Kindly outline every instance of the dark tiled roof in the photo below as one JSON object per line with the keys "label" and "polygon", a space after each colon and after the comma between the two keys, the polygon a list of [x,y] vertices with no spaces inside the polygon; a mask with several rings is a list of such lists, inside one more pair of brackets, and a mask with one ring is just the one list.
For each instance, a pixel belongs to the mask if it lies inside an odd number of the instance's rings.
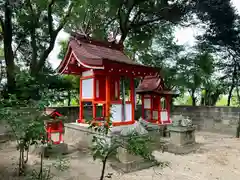
{"label": "dark tiled roof", "polygon": [[156,76],[146,76],[139,85],[137,89],[137,91],[162,91],[164,88],[163,79],[158,75]]}
{"label": "dark tiled roof", "polygon": [[160,76],[161,75],[158,75],[154,76],[145,76],[141,83],[139,85],[137,89],[136,90],[137,93],[149,93],[153,92],[158,94],[167,95],[165,94],[170,94],[174,95],[175,93],[170,91],[165,88],[163,80]]}
{"label": "dark tiled roof", "polygon": [[132,60],[125,55],[122,51],[109,48],[102,46],[98,46],[94,44],[83,42],[80,41],[75,39],[71,39],[69,43],[69,45],[72,49],[75,54],[76,54],[77,58],[81,60],[83,62],[85,58],[87,61],[85,63],[93,65],[101,65],[103,64],[103,60],[106,59],[118,62],[129,64],[138,64]]}
{"label": "dark tiled roof", "polygon": [[[100,70],[104,69],[107,73],[115,73],[124,75],[129,76],[141,76],[141,77],[154,74],[159,73],[160,69],[139,64],[126,56],[123,51],[123,45],[95,40],[75,33],[70,39],[68,46],[68,50],[63,61],[61,63],[57,69],[58,72],[68,74],[79,74],[84,68],[89,69],[96,69]],[[122,64],[124,66],[118,66]]]}
{"label": "dark tiled roof", "polygon": [[121,44],[117,44],[109,42],[100,41],[92,39],[76,33],[72,33],[72,37],[69,44],[77,56],[81,61],[84,57],[88,59],[92,59],[90,63],[93,65],[100,65],[104,59],[110,60],[122,63],[131,64],[135,64],[139,65],[131,59],[126,56],[123,51],[123,45]]}

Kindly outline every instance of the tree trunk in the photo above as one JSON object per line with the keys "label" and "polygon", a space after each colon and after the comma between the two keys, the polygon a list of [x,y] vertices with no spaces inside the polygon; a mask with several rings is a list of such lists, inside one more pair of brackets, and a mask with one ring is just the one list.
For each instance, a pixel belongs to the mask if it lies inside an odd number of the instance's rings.
{"label": "tree trunk", "polygon": [[23,144],[20,144],[19,155],[19,176],[20,176],[24,174],[24,148]]}
{"label": "tree trunk", "polygon": [[57,34],[54,34],[49,43],[49,47],[46,49],[41,53],[39,61],[36,63],[33,69],[30,69],[31,73],[31,75],[36,77],[36,76],[40,75],[38,74],[41,73],[42,70],[45,65],[46,60],[53,49],[54,48],[54,44],[56,39]]}
{"label": "tree trunk", "polygon": [[238,80],[237,82],[236,88],[237,92],[237,96],[238,102],[238,108],[240,105],[240,97],[238,85]]}
{"label": "tree trunk", "polygon": [[26,151],[26,159],[24,161],[25,165],[28,161],[29,150],[29,146]]}
{"label": "tree trunk", "polygon": [[230,106],[232,96],[233,88],[234,90],[234,85],[233,82],[230,88],[230,92],[229,90],[228,97],[227,106]]}
{"label": "tree trunk", "polygon": [[192,106],[196,106],[196,102],[195,91],[194,89],[191,89],[191,94],[192,102]]}
{"label": "tree trunk", "polygon": [[200,101],[201,106],[204,106],[206,103],[206,90],[203,90],[205,91],[201,93],[201,103]]}
{"label": "tree trunk", "polygon": [[192,106],[196,106],[196,99],[193,95],[192,98]]}
{"label": "tree trunk", "polygon": [[68,90],[68,106],[71,106],[71,92],[72,91]]}
{"label": "tree trunk", "polygon": [[[240,101],[239,86],[238,73],[240,69],[239,65],[238,67],[238,71],[237,69],[235,76],[236,74],[236,86],[237,94],[238,104],[238,108],[240,105]],[[239,138],[240,134],[240,113],[239,115],[238,124],[236,133],[236,137]]]}
{"label": "tree trunk", "polygon": [[44,154],[44,150],[42,147],[41,154],[40,166],[40,170],[38,176],[39,179],[42,180],[43,174],[43,162]]}
{"label": "tree trunk", "polygon": [[228,99],[227,106],[230,106],[232,95],[233,90],[235,86],[235,82],[237,71],[237,65],[235,62],[234,67],[234,68],[232,76],[232,82],[228,96]]}
{"label": "tree trunk", "polygon": [[218,92],[217,92],[211,96],[211,101],[209,105],[211,106],[215,106],[218,100],[220,95],[222,94]]}
{"label": "tree trunk", "polygon": [[236,138],[239,138],[240,136],[240,112],[239,114],[238,125],[236,131]]}
{"label": "tree trunk", "polygon": [[4,54],[6,66],[7,82],[7,92],[11,94],[15,92],[16,85],[15,80],[15,69],[14,56],[12,46],[12,35],[13,37],[12,28],[12,11],[11,6],[9,0],[6,0],[5,5],[5,17],[3,25],[4,46]]}
{"label": "tree trunk", "polygon": [[[236,133],[236,137],[239,138],[240,134],[240,113],[239,115],[238,124]],[[240,97],[238,85],[238,79],[237,81],[237,87],[236,85],[237,94],[238,104],[238,108],[240,105]]]}
{"label": "tree trunk", "polygon": [[103,180],[104,178],[105,171],[106,167],[107,159],[107,155],[102,162],[103,163],[101,175],[100,180]]}

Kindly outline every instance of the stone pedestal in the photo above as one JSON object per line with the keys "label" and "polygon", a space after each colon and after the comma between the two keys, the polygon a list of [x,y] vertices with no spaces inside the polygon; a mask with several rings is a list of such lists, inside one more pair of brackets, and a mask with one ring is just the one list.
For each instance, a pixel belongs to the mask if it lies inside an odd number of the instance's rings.
{"label": "stone pedestal", "polygon": [[180,146],[185,146],[183,145],[191,144],[195,143],[195,127],[173,127],[173,126],[168,128],[170,132],[170,143]]}
{"label": "stone pedestal", "polygon": [[170,133],[170,140],[168,146],[168,151],[174,153],[178,154],[182,154],[189,153],[195,150],[198,146],[195,141],[195,127],[190,127],[174,126],[170,126],[172,127],[168,127],[168,129]]}
{"label": "stone pedestal", "polygon": [[68,145],[64,143],[59,143],[61,144],[55,144],[47,146],[41,147],[43,146],[37,147],[39,146],[35,147],[31,147],[30,151],[31,153],[40,155],[42,151],[44,153],[44,157],[55,157],[63,155],[68,153]]}
{"label": "stone pedestal", "polygon": [[115,170],[120,171],[124,173],[134,172],[135,171],[151,167],[155,165],[155,163],[150,161],[144,160],[142,157],[133,155],[127,152],[127,150],[123,148],[118,148],[117,151],[116,158],[117,158],[116,160],[111,162],[111,165]]}
{"label": "stone pedestal", "polygon": [[54,144],[50,146],[44,147],[44,156],[47,157],[52,156],[56,156],[63,155],[68,153],[68,145],[64,143],[59,143],[61,144]]}
{"label": "stone pedestal", "polygon": [[[90,130],[87,125],[72,123],[68,123],[70,124],[65,124],[65,130],[64,139],[67,144],[72,145],[78,148],[78,149],[83,148],[88,148],[92,146],[92,141],[91,141],[94,135],[98,137],[99,134]],[[152,162],[148,162],[142,158],[141,157],[130,154],[129,154],[125,148],[118,148],[116,151],[116,156],[114,156],[113,160],[112,158],[110,163],[113,168],[122,172],[126,173],[146,168],[150,167],[154,165],[156,165]],[[121,136],[121,138],[135,131],[142,135],[148,134],[148,130],[147,132],[140,124],[136,122],[135,124],[123,126],[119,126],[113,127],[111,128],[109,133],[106,137],[110,143],[112,138],[118,138],[118,136]],[[156,134],[156,139],[161,139]]]}

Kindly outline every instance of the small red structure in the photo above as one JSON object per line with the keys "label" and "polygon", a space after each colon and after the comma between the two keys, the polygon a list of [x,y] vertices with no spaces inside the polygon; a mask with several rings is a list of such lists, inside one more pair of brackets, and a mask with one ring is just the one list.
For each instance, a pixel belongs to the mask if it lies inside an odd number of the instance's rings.
{"label": "small red structure", "polygon": [[64,126],[62,121],[57,119],[57,117],[63,116],[54,109],[49,109],[49,108],[45,111],[47,115],[49,115],[52,119],[53,120],[46,121],[46,126],[47,140],[48,142],[52,142],[54,144],[58,144],[63,143],[63,140]]}
{"label": "small red structure", "polygon": [[177,95],[170,91],[165,88],[163,79],[162,79],[159,74],[154,76],[146,76],[139,85],[136,91],[139,95],[140,94],[142,102],[142,118],[147,121],[153,123],[161,124],[162,125],[167,124],[171,124],[172,123],[170,117],[170,103],[172,96]]}
{"label": "small red structure", "polygon": [[[92,115],[90,119],[97,122],[102,123],[105,121],[106,117],[112,116],[111,120],[114,126],[132,124],[135,122],[135,82],[134,84],[135,78],[142,78],[146,76],[152,76],[159,73],[159,69],[138,64],[127,57],[123,51],[123,45],[110,42],[106,42],[98,41],[77,33],[73,33],[70,39],[67,52],[64,59],[58,68],[58,72],[64,74],[73,74],[81,76],[80,81],[79,119],[76,121],[80,123],[85,123],[88,115],[84,110],[84,104],[89,104],[92,109]],[[130,94],[127,100],[121,97],[120,89],[122,86],[122,78],[128,79],[130,86]],[[101,107],[101,111],[99,111],[98,107]]]}

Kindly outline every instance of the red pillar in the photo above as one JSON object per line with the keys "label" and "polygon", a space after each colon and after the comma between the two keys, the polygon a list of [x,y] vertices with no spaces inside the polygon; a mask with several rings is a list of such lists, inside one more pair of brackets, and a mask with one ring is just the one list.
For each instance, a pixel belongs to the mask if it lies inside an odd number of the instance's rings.
{"label": "red pillar", "polygon": [[96,96],[96,79],[97,78],[93,77],[93,99],[92,103],[93,117],[93,121],[96,121],[96,102],[95,104]]}
{"label": "red pillar", "polygon": [[153,121],[153,96],[151,93],[150,98],[150,122]]}
{"label": "red pillar", "polygon": [[143,117],[145,116],[144,113],[144,94],[141,95],[142,103],[142,119],[146,119]]}
{"label": "red pillar", "polygon": [[131,89],[130,95],[130,99],[132,107],[132,121],[134,124],[135,120],[135,96],[134,98],[135,94],[134,92],[135,90],[135,86],[134,79],[133,76],[130,80],[130,91]]}
{"label": "red pillar", "polygon": [[158,123],[161,124],[161,96],[158,96]]}
{"label": "red pillar", "polygon": [[107,74],[106,79],[106,108],[105,110],[107,121],[111,120],[110,119],[110,78]]}
{"label": "red pillar", "polygon": [[82,94],[82,80],[80,77],[80,81],[79,96],[79,118],[78,122],[81,123],[83,123],[83,109]]}

